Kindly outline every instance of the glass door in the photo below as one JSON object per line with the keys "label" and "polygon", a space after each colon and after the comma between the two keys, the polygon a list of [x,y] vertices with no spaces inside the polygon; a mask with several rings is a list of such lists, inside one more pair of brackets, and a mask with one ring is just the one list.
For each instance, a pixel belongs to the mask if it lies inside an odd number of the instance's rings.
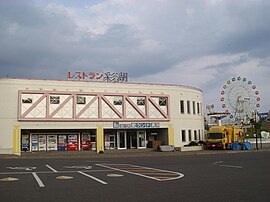
{"label": "glass door", "polygon": [[126,131],[118,131],[117,134],[117,148],[120,149],[127,149],[127,142]]}
{"label": "glass door", "polygon": [[130,131],[129,135],[130,147],[131,148],[136,148],[137,146],[137,132],[135,130],[131,130],[133,131]]}
{"label": "glass door", "polygon": [[138,131],[137,134],[137,148],[146,148],[146,131]]}
{"label": "glass door", "polygon": [[114,149],[115,147],[115,135],[113,134],[114,135],[109,135],[110,147],[110,149]]}

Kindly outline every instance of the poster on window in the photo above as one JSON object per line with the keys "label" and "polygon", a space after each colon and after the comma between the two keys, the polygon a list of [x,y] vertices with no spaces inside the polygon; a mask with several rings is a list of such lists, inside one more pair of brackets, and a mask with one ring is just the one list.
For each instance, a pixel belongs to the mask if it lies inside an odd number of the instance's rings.
{"label": "poster on window", "polygon": [[38,138],[38,143],[39,151],[46,151],[46,135],[39,135]]}
{"label": "poster on window", "polygon": [[52,151],[57,150],[57,135],[48,135],[47,138],[47,149],[48,151]]}
{"label": "poster on window", "polygon": [[78,135],[76,134],[71,134],[69,135],[68,136],[68,150],[71,151],[78,150]]}
{"label": "poster on window", "polygon": [[63,151],[67,150],[67,135],[58,135],[58,149],[59,151]]}
{"label": "poster on window", "polygon": [[21,150],[24,151],[28,151],[29,149],[29,145],[30,147],[29,142],[29,135],[22,135],[21,138]]}
{"label": "poster on window", "polygon": [[38,151],[38,135],[32,135],[31,137],[32,141],[30,142],[32,142],[31,146],[31,150],[34,151]]}
{"label": "poster on window", "polygon": [[82,150],[90,150],[91,148],[91,142],[90,133],[82,133],[81,138],[81,146]]}

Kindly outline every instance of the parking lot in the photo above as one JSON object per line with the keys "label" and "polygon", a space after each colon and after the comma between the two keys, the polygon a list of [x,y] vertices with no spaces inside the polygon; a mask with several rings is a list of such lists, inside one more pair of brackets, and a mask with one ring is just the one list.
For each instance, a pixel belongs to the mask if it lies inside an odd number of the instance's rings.
{"label": "parking lot", "polygon": [[80,178],[83,176],[89,178],[94,181],[101,184],[106,185],[109,183],[107,177],[121,177],[126,173],[137,176],[142,177],[153,180],[160,181],[175,180],[179,179],[184,176],[182,173],[152,168],[129,164],[114,164],[99,162],[93,162],[89,161],[81,162],[84,164],[78,164],[78,162],[71,164],[61,164],[57,163],[40,165],[36,166],[35,164],[29,165],[11,165],[1,168],[0,176],[2,176],[1,181],[18,181],[22,178],[34,178],[37,183],[39,187],[44,188],[45,186],[43,179],[58,180],[70,180],[76,178]]}
{"label": "parking lot", "polygon": [[209,201],[209,193],[214,198],[219,198],[219,201],[241,201],[248,200],[252,197],[256,197],[256,201],[267,201],[267,192],[270,186],[269,159],[269,151],[264,152],[246,152],[232,153],[228,154],[223,152],[216,154],[203,153],[186,155],[158,156],[110,158],[85,158],[33,159],[1,159],[0,170],[0,191],[1,201],[77,201],[81,200],[92,201],[153,201],[157,200],[170,201]]}

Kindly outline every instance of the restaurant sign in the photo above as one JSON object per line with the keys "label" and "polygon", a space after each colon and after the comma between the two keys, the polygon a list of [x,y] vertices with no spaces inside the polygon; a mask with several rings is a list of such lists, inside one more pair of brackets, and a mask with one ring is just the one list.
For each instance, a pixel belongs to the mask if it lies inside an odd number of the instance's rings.
{"label": "restaurant sign", "polygon": [[160,123],[156,122],[146,122],[130,123],[125,123],[113,122],[113,128],[123,129],[126,128],[158,128],[160,127]]}
{"label": "restaurant sign", "polygon": [[87,80],[94,81],[113,82],[127,82],[128,80],[128,73],[121,72],[117,73],[113,72],[107,72],[103,73],[95,72],[85,72],[77,71],[75,72],[68,72],[67,77],[68,80]]}

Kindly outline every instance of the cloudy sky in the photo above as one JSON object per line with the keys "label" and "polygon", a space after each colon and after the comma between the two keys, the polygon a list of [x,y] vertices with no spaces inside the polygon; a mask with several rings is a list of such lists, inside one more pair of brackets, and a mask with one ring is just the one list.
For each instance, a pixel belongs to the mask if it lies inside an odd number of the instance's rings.
{"label": "cloudy sky", "polygon": [[247,78],[255,84],[260,93],[261,101],[260,111],[265,112],[270,109],[270,13],[270,0],[141,0],[0,0],[0,77],[33,78],[66,79],[68,71],[129,72],[129,81],[134,82],[165,83],[186,85],[201,88],[204,93],[204,104],[215,104],[216,111],[221,111],[220,93],[224,84],[233,77]]}

